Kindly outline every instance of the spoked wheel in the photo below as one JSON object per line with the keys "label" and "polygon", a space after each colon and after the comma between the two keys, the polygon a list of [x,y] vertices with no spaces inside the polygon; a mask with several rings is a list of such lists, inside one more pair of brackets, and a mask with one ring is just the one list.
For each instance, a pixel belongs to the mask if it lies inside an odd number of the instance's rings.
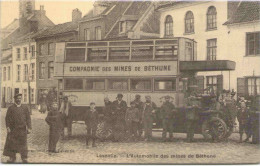
{"label": "spoked wheel", "polygon": [[227,126],[225,122],[221,119],[216,117],[214,117],[209,120],[204,121],[202,125],[202,135],[203,135],[205,139],[211,139],[212,137],[212,135],[216,135],[220,141],[226,138],[227,130]]}

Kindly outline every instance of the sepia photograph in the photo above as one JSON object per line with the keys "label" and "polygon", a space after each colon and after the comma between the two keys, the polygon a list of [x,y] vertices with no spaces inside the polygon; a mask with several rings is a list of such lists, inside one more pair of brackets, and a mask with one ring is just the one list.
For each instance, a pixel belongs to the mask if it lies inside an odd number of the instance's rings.
{"label": "sepia photograph", "polygon": [[1,164],[121,164],[125,165],[136,164],[260,164],[260,148],[259,144],[260,118],[260,1],[238,0],[173,0],[169,1],[159,0],[41,0],[1,0],[0,5],[0,39],[1,43],[0,56],[0,90]]}

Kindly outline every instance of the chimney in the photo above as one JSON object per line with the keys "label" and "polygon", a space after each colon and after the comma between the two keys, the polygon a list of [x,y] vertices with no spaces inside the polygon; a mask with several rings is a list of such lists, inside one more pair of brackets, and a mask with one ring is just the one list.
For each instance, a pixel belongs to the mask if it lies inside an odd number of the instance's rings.
{"label": "chimney", "polygon": [[72,22],[76,22],[80,20],[82,17],[82,12],[78,9],[77,8],[73,10],[72,13]]}
{"label": "chimney", "polygon": [[46,15],[46,11],[44,10],[44,6],[42,5],[40,5],[40,11],[41,15]]}

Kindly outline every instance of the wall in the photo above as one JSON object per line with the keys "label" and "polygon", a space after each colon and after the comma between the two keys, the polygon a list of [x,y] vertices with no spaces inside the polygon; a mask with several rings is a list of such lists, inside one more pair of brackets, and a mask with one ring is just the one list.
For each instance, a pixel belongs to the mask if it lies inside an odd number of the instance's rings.
{"label": "wall", "polygon": [[[30,64],[33,63],[35,64],[35,71],[36,69],[36,59],[34,58],[29,58],[31,57],[31,53],[29,53],[29,44],[28,42],[24,42],[24,43],[13,45],[12,53],[13,57],[13,94],[14,96],[15,88],[19,88],[19,93],[22,93],[24,96],[23,91],[23,89],[27,89],[27,94],[28,92],[28,82],[26,81],[24,81],[24,64],[27,64],[29,68],[29,73],[30,71]],[[36,81],[35,79],[31,81],[30,80],[30,85],[31,89],[34,89],[34,101],[30,103],[35,104],[36,100],[36,94],[37,96],[36,89]],[[21,69],[20,80],[18,83],[17,78],[17,65],[21,65]],[[16,49],[19,48],[20,48],[21,59],[19,60],[17,60],[17,54]],[[25,47],[27,47],[27,60],[24,60],[24,56],[23,49]],[[25,103],[22,101],[23,104],[28,104],[29,102],[28,93],[27,95],[27,102]],[[36,43],[31,41],[30,46],[34,45],[36,48]],[[34,73],[36,78],[36,70]]]}
{"label": "wall", "polygon": [[84,22],[80,22],[79,25],[79,39],[80,41],[84,41],[85,40],[85,36],[84,31],[85,29],[89,29],[90,31],[90,38],[91,40],[95,40],[95,27],[100,26],[101,26],[101,38],[103,39],[106,33],[105,30],[105,24],[106,26],[105,21],[106,23],[105,19],[98,19],[96,20]]}

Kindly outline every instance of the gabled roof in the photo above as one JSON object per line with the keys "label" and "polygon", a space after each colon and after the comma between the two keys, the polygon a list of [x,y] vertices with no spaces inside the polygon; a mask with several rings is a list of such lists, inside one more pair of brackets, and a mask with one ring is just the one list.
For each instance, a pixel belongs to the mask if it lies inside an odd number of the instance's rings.
{"label": "gabled roof", "polygon": [[[135,25],[138,21],[144,14],[150,6],[153,3],[150,1],[133,1],[127,9],[116,22],[112,29],[110,30],[109,34],[106,35],[106,38],[125,38],[121,36],[124,35],[128,35],[126,34],[119,34],[119,22],[128,18],[131,20],[133,20],[133,16],[134,17],[136,21]],[[134,27],[135,26],[134,24],[131,29],[128,30],[131,31]]]}
{"label": "gabled roof", "polygon": [[14,19],[10,24],[5,27],[1,29],[1,31],[5,31],[10,30],[12,31],[18,28],[19,26],[19,20],[18,19]]}
{"label": "gabled roof", "polygon": [[37,32],[34,36],[33,34],[33,38],[41,38],[45,37],[54,36],[60,34],[71,32],[77,32],[78,30],[78,22],[67,22],[65,23],[56,25],[49,27],[44,30]]}
{"label": "gabled roof", "polygon": [[239,23],[243,23],[255,21],[260,21],[260,1],[242,1],[235,12],[228,21],[223,24],[226,25]]}

